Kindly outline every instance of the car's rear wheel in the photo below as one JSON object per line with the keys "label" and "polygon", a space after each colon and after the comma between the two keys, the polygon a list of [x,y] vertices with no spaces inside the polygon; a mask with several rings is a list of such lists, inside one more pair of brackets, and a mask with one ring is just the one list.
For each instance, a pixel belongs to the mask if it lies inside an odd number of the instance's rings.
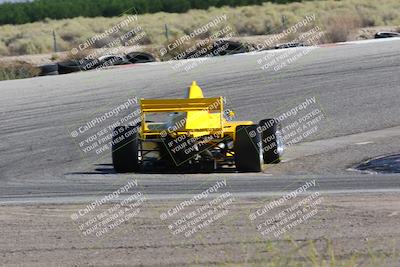
{"label": "car's rear wheel", "polygon": [[116,172],[120,173],[135,172],[140,169],[139,156],[139,142],[138,138],[137,127],[127,126],[119,126],[114,129],[113,139],[112,146],[112,159],[114,168]]}
{"label": "car's rear wheel", "polygon": [[260,120],[259,124],[262,140],[262,147],[264,162],[266,164],[273,164],[281,162],[281,157],[283,153],[284,147],[283,136],[280,123],[273,119]]}
{"label": "car's rear wheel", "polygon": [[236,134],[234,147],[235,157],[235,163],[236,167],[239,172],[259,172],[262,170],[263,156],[261,148],[261,134],[257,130],[258,125],[241,125],[236,127]]}

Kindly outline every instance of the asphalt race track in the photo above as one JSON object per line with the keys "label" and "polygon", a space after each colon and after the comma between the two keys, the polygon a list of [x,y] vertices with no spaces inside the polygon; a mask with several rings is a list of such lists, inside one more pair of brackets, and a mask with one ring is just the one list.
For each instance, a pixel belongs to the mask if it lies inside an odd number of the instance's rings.
{"label": "asphalt race track", "polygon": [[[400,39],[392,39],[317,48],[295,62],[278,71],[261,69],[257,61],[269,53],[284,53],[283,50],[214,58],[201,63],[191,71],[174,70],[172,63],[144,64],[106,70],[0,82],[0,202],[40,201],[47,202],[86,200],[116,189],[132,179],[137,179],[144,192],[154,197],[176,198],[199,191],[222,179],[226,179],[231,192],[250,196],[262,194],[273,194],[295,188],[307,180],[316,179],[319,190],[334,192],[396,191],[400,189],[400,176],[392,174],[366,174],[348,170],[353,165],[371,157],[400,152],[400,111],[399,107],[400,85]],[[266,166],[263,174],[236,173],[232,171],[209,174],[115,174],[112,169],[110,152],[99,155],[85,154],[71,135],[71,131],[98,114],[105,112],[133,97],[144,98],[168,98],[181,97],[193,80],[197,80],[207,96],[226,96],[239,118],[257,121],[263,118],[272,117],[310,97],[315,97],[326,116],[326,120],[320,130],[299,144],[288,147],[286,160],[278,165]]]}

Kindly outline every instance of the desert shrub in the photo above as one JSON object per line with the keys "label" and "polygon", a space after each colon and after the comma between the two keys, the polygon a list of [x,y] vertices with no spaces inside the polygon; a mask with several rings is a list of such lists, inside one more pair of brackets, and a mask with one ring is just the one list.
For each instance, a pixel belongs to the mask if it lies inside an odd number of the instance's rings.
{"label": "desert shrub", "polygon": [[[345,0],[339,1],[327,0],[325,1],[309,1],[297,2],[284,5],[266,2],[259,6],[229,7],[231,6],[212,7],[207,10],[190,10],[186,13],[181,14],[160,12],[153,14],[138,15],[138,23],[146,33],[146,37],[141,40],[140,44],[162,45],[166,40],[165,33],[165,24],[169,25],[169,39],[177,38],[189,33],[207,23],[215,17],[224,14],[228,16],[228,20],[210,31],[214,31],[225,25],[231,25],[233,32],[240,36],[273,34],[281,32],[308,15],[316,14],[316,21],[301,29],[305,31],[309,27],[316,25],[320,26],[323,31],[327,31],[326,42],[332,42],[337,40],[344,41],[353,28],[359,26],[364,27],[390,25],[395,26],[400,24],[400,0]],[[0,26],[0,41],[6,45],[8,49],[0,48],[0,55],[9,55],[48,53],[53,51],[52,36],[52,30],[56,31],[59,50],[68,50],[84,42],[93,36],[103,32],[121,21],[124,17],[116,17],[106,18],[102,17],[90,18],[78,17],[73,19],[49,20],[21,25],[8,25]],[[199,35],[200,39],[209,37],[210,32]],[[95,47],[100,47],[109,42],[98,43]],[[283,22],[282,15],[286,16]],[[200,6],[202,1],[197,1]]]}
{"label": "desert shrub", "polygon": [[56,61],[60,59],[60,56],[56,54],[52,54],[51,58],[49,59],[52,61]]}
{"label": "desert shrub", "polygon": [[[161,55],[161,59],[164,61],[166,61],[183,56],[183,59],[186,54],[187,51],[190,50],[191,47],[195,47],[197,45],[197,41],[199,40],[191,39],[181,44],[175,48],[171,50],[167,50],[169,51],[165,54]],[[164,43],[164,47],[166,47],[170,44],[172,44],[178,41],[178,38],[174,38]],[[157,51],[158,53],[156,54],[159,54],[159,51]]]}
{"label": "desert shrub", "polygon": [[36,54],[48,52],[53,50],[53,41],[52,36],[43,36],[39,37],[25,37],[21,39],[18,39],[9,46],[11,53],[16,54]]}
{"label": "desert shrub", "polygon": [[16,62],[8,63],[4,62],[0,62],[0,80],[4,80],[19,79],[28,78],[38,76],[40,72],[39,68],[29,63],[25,62],[18,61]]}
{"label": "desert shrub", "polygon": [[61,55],[60,61],[79,61],[84,59],[92,55],[96,55],[96,54],[95,50],[91,49],[84,49],[86,50],[78,51],[79,52],[74,54],[69,52],[70,53],[67,53],[62,56]]}
{"label": "desert shrub", "polygon": [[103,27],[104,23],[99,19],[98,23],[93,23],[91,24],[87,23],[92,21],[82,18],[77,18],[72,20],[67,20],[55,21],[52,23],[54,27],[48,27],[55,30],[60,39],[65,41],[71,44],[77,44],[82,37],[91,35],[95,34],[96,30],[98,26]]}
{"label": "desert shrub", "polygon": [[254,19],[250,19],[238,20],[234,23],[234,26],[238,35],[240,36],[253,35],[258,35],[265,34],[266,32],[264,21],[259,19],[259,21],[255,17]]}
{"label": "desert shrub", "polygon": [[0,41],[0,55],[8,55],[9,53],[8,47],[6,46],[4,42]]}
{"label": "desert shrub", "polygon": [[25,54],[32,54],[39,53],[38,49],[36,48],[32,42],[28,39],[18,39],[10,44],[9,48],[10,48],[11,53],[16,54],[22,55]]}
{"label": "desert shrub", "polygon": [[370,27],[375,26],[377,22],[374,20],[372,12],[367,8],[363,6],[357,5],[356,7],[356,11],[361,21],[361,26],[364,27]]}
{"label": "desert shrub", "polygon": [[117,16],[123,13],[137,13],[141,14],[158,12],[183,13],[191,9],[207,9],[213,6],[217,7],[226,6],[242,6],[258,4],[265,2],[270,2],[285,3],[298,1],[300,0],[213,0],[209,1],[189,0],[116,0],[111,1],[107,0],[36,0],[12,4],[8,3],[0,4],[0,24],[21,24],[43,20],[49,17],[52,19],[57,19],[72,18],[81,16],[86,17],[100,17],[98,16],[110,17]]}
{"label": "desert shrub", "polygon": [[326,41],[331,42],[342,42],[347,41],[347,38],[350,33],[361,25],[360,17],[348,14],[344,14],[342,15],[332,16],[327,18],[325,24],[326,31],[325,34]]}
{"label": "desert shrub", "polygon": [[399,15],[397,11],[393,10],[387,10],[383,13],[382,18],[382,19],[385,25],[390,25],[391,22],[395,20],[398,16]]}

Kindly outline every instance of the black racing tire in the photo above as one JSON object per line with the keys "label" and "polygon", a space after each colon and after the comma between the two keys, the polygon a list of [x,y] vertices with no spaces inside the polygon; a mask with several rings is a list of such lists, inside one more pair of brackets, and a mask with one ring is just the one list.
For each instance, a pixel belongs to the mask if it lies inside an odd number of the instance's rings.
{"label": "black racing tire", "polygon": [[117,173],[137,172],[140,168],[139,157],[139,149],[138,128],[134,126],[119,126],[114,129],[113,139],[112,146],[112,159],[114,168]]}
{"label": "black racing tire", "polygon": [[60,62],[58,64],[59,73],[62,74],[67,74],[75,72],[80,72],[78,71],[84,70],[81,66],[79,62],[71,60],[70,61]]}
{"label": "black racing tire", "polygon": [[39,66],[40,70],[40,74],[41,76],[52,75],[56,75],[56,72],[58,72],[58,64],[54,63],[55,64],[47,64]]}
{"label": "black racing tire", "polygon": [[258,125],[241,125],[236,127],[235,141],[234,143],[235,161],[236,169],[240,172],[262,172],[263,155],[261,152],[261,134],[257,130]]}
{"label": "black racing tire", "polygon": [[126,55],[127,60],[132,64],[139,63],[155,62],[156,60],[153,55],[143,52],[131,52]]}
{"label": "black racing tire", "polygon": [[[224,40],[222,41],[217,41],[214,45],[213,53],[217,53],[216,56],[232,55],[235,54],[244,53],[248,52],[248,50],[242,43],[228,40]],[[226,48],[224,49],[218,53],[217,52],[219,48]]]}
{"label": "black racing tire", "polygon": [[50,72],[46,74],[46,76],[59,75],[59,72],[57,71],[52,71],[54,72]]}
{"label": "black racing tire", "polygon": [[274,119],[266,119],[259,122],[259,130],[257,130],[261,133],[262,141],[262,148],[263,152],[264,164],[275,164],[281,162],[281,157],[283,153],[283,138],[281,130],[281,124]]}
{"label": "black racing tire", "polygon": [[125,56],[121,56],[111,55],[101,60],[98,60],[98,64],[96,67],[96,68],[100,67],[101,68],[109,67],[112,66],[125,65],[130,63],[126,58]]}

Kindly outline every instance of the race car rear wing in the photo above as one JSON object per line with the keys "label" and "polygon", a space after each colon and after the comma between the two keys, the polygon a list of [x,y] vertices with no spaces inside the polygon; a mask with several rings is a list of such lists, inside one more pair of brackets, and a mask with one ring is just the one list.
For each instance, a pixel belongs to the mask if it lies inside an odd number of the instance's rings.
{"label": "race car rear wing", "polygon": [[140,103],[141,107],[141,112],[144,113],[173,112],[182,112],[197,111],[218,112],[223,113],[223,100],[222,96],[217,98],[208,98],[186,99],[141,99]]}
{"label": "race car rear wing", "polygon": [[169,122],[165,122],[166,130],[171,131],[171,129],[178,134],[182,134],[189,133],[194,136],[199,135],[200,136],[217,132],[223,135],[222,130],[224,125],[223,108],[223,97],[218,97],[216,98],[201,98],[179,99],[141,99],[140,106],[141,106],[142,132],[142,136],[145,136],[155,134],[162,132],[162,129],[151,127],[151,123],[147,123],[145,118],[147,113],[174,113],[179,114],[176,118]]}

